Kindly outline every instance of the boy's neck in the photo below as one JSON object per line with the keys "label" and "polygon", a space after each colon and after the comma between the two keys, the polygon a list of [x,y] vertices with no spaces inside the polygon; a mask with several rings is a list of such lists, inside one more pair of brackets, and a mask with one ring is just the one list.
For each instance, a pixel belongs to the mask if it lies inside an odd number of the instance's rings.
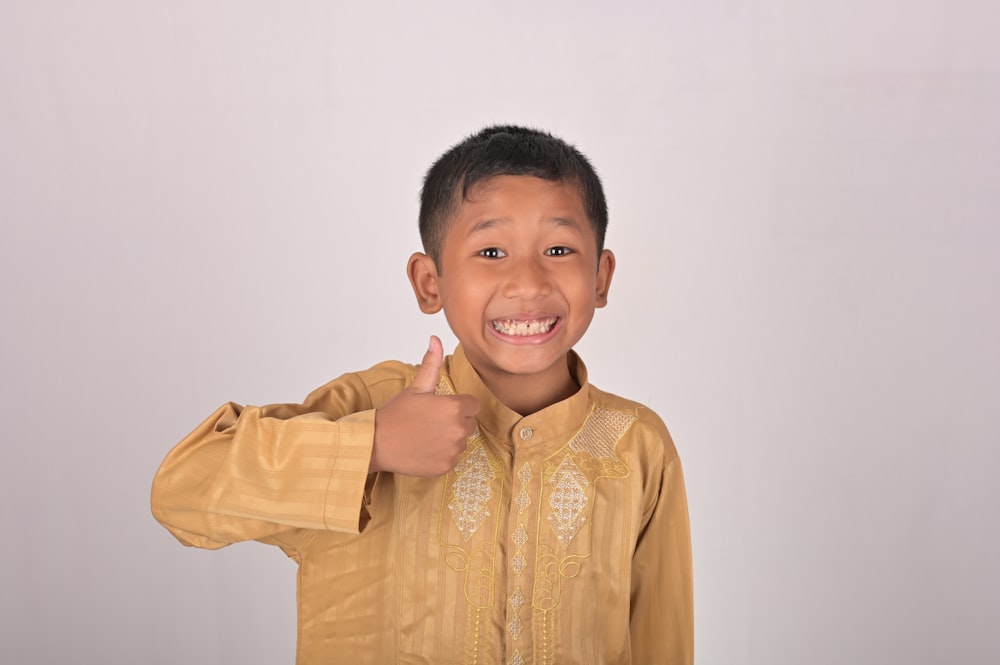
{"label": "boy's neck", "polygon": [[487,389],[504,405],[522,416],[528,416],[568,398],[577,392],[580,386],[570,371],[568,356],[565,362],[560,364],[551,371],[542,376],[484,372],[477,367],[476,370]]}

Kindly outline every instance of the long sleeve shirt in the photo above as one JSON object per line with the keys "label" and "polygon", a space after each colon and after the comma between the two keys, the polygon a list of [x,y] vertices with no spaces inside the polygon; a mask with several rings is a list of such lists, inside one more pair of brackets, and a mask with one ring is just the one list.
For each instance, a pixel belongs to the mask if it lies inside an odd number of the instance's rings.
{"label": "long sleeve shirt", "polygon": [[251,539],[278,546],[298,564],[298,665],[408,663],[521,665],[580,664],[690,665],[693,661],[692,573],[688,515],[681,464],[664,424],[650,409],[592,387],[583,364],[572,352],[568,362],[581,389],[567,399],[523,418],[489,393],[460,348],[445,361],[437,393],[474,395],[481,403],[476,429],[454,470],[434,479],[367,473],[374,437],[374,411],[413,382],[415,367],[392,361],[338,378],[311,393],[302,404],[259,407],[223,405],[170,452],[153,481],[152,508],[157,519],[183,543],[209,549]]}

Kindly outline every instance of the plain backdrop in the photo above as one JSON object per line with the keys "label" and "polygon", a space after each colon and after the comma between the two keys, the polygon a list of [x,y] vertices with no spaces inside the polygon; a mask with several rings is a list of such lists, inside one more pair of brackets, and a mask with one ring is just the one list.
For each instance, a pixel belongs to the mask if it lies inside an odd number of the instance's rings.
{"label": "plain backdrop", "polygon": [[417,197],[423,172],[444,149],[490,122],[513,122],[548,128],[589,154],[604,179],[612,211],[608,243],[619,259],[610,299],[580,346],[595,385],[648,404],[667,420],[685,463],[693,526],[698,664],[707,665],[993,665],[1000,661],[1000,44],[996,0],[600,2],[414,3],[94,0],[90,2],[0,1],[0,663],[267,664],[294,662],[296,566],[276,549],[250,542],[211,553],[182,547],[152,519],[147,502],[152,476],[167,450],[222,402],[295,402],[332,377],[390,358],[418,362],[431,333],[446,334],[444,318],[420,315],[404,275],[405,260],[417,248]]}

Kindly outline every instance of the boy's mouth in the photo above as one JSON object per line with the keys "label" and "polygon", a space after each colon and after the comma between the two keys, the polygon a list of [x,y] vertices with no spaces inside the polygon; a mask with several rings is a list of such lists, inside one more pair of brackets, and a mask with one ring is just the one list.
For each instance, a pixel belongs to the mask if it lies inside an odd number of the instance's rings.
{"label": "boy's mouth", "polygon": [[507,319],[498,319],[491,322],[494,330],[501,334],[509,336],[524,337],[544,334],[550,332],[558,320],[558,317],[545,317],[547,318],[525,320]]}

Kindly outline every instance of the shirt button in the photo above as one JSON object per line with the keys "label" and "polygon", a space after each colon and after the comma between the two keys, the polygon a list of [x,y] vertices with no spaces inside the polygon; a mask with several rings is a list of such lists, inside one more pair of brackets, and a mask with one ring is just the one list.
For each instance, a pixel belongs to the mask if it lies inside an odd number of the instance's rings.
{"label": "shirt button", "polygon": [[533,430],[528,427],[523,427],[519,432],[520,438],[525,441],[529,440],[533,435]]}

